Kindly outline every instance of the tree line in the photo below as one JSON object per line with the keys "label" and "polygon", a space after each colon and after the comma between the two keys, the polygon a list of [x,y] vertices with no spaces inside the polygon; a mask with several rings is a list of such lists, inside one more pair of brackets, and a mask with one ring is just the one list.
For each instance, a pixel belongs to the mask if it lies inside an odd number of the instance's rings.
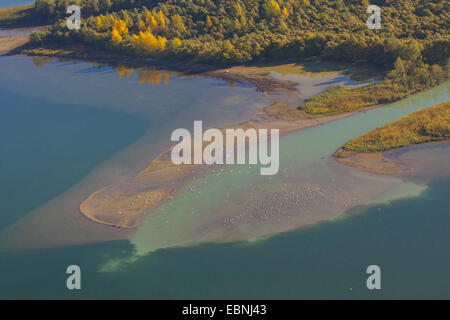
{"label": "tree line", "polygon": [[[440,63],[448,56],[449,46],[448,23],[449,5],[439,0],[393,0],[373,1],[382,7],[383,28],[379,30],[369,30],[366,25],[368,0],[194,0],[190,1],[174,0],[37,0],[35,4],[36,15],[56,23],[50,30],[34,37],[35,42],[56,42],[67,43],[82,42],[104,48],[120,50],[131,54],[137,42],[133,40],[133,36],[148,31],[167,40],[166,56],[210,62],[241,63],[258,60],[305,57],[320,55],[340,61],[361,61],[393,66],[397,57],[408,55],[414,48],[408,46],[408,39],[415,38],[421,45],[421,53],[426,63]],[[65,12],[68,4],[78,4],[82,7],[83,27],[80,31],[68,31],[64,24]],[[107,24],[108,28],[98,28],[96,21],[99,16],[106,16],[126,21],[129,33],[118,42],[117,31],[113,39],[113,24]],[[153,26],[160,11],[164,16],[165,27],[157,30]],[[149,55],[159,53],[152,51]]]}
{"label": "tree line", "polygon": [[[391,102],[440,83],[449,78],[450,68],[449,64],[450,36],[448,30],[450,18],[450,3],[439,0],[372,0],[370,3],[380,5],[382,14],[382,28],[378,30],[369,30],[366,24],[368,16],[366,10],[369,4],[367,0],[137,0],[37,0],[35,4],[35,14],[54,23],[48,30],[31,34],[32,43],[37,46],[50,44],[63,45],[81,44],[126,56],[147,57],[170,60],[182,60],[218,64],[235,64],[317,56],[336,61],[371,63],[387,70],[385,79],[378,83],[359,88],[337,87],[310,99],[299,108],[311,114],[331,114],[349,111],[376,104]],[[83,18],[81,30],[67,30],[65,23],[65,10],[68,3],[81,5]]]}

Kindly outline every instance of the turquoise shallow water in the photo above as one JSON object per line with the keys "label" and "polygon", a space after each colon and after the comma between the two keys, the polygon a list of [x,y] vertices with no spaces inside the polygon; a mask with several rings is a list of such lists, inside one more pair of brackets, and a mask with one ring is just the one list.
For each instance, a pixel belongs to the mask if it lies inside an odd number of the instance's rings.
{"label": "turquoise shallow water", "polygon": [[[1,254],[0,273],[0,298],[73,298],[200,299],[234,299],[241,298],[264,299],[335,298],[350,299],[363,298],[374,299],[381,298],[398,299],[402,298],[449,299],[448,272],[450,266],[448,232],[450,225],[450,216],[448,212],[448,191],[450,187],[450,180],[433,182],[426,194],[418,198],[396,201],[390,205],[373,208],[343,220],[328,222],[277,236],[267,241],[253,245],[228,244],[224,245],[205,245],[191,248],[162,250],[147,256],[120,272],[110,273],[96,272],[106,258],[123,257],[122,250],[132,250],[127,241],[104,244]],[[79,292],[66,291],[64,268],[75,261],[80,265],[83,271],[83,289]],[[374,262],[382,267],[382,291],[370,293],[365,286],[366,277],[365,268]]]}
{"label": "turquoise shallow water", "polygon": [[[145,299],[206,298],[296,299],[303,298],[450,298],[448,271],[450,266],[448,196],[450,188],[450,180],[433,181],[426,192],[420,196],[368,208],[358,214],[279,235],[258,243],[248,244],[209,244],[186,248],[160,250],[144,256],[116,272],[100,272],[106,261],[129,257],[135,248],[129,241],[116,241],[105,243],[0,253],[0,298],[112,298]],[[2,100],[0,126],[2,209],[0,213],[0,228],[9,225],[26,214],[29,210],[70,187],[94,168],[139,137],[161,142],[171,130],[183,124],[188,127],[198,115],[206,116],[210,122],[226,120],[233,123],[233,115],[248,95],[255,99],[252,89],[238,87],[232,91],[220,81],[205,79],[182,79],[172,75],[168,85],[137,85],[137,78],[119,79],[113,70],[107,67],[93,68],[86,64],[52,63],[39,69],[27,58],[1,58],[0,92]],[[382,291],[370,293],[365,286],[365,268],[371,264],[378,264],[382,269]],[[82,269],[82,291],[70,292],[65,287],[65,267],[77,263]],[[412,108],[424,107],[420,101],[430,104],[443,98],[436,90],[429,94],[420,95]],[[322,148],[325,155],[343,138],[339,136]],[[309,150],[319,154],[318,146],[311,142]],[[19,188],[29,196],[24,198],[17,197]],[[212,101],[219,105],[218,109],[209,110]],[[361,121],[354,134],[363,129]],[[287,137],[287,142],[295,138],[295,134]],[[381,121],[374,118],[373,126]]]}
{"label": "turquoise shallow water", "polygon": [[[365,192],[374,186],[397,184],[401,194],[418,194],[426,186],[409,184],[398,185],[403,183],[400,179],[361,173],[358,177],[353,177],[347,168],[338,168],[330,158],[337,149],[348,141],[390,121],[394,121],[416,111],[449,100],[449,82],[430,91],[417,94],[406,99],[392,104],[358,113],[352,116],[308,129],[290,133],[280,139],[280,169],[278,174],[273,176],[260,176],[259,166],[228,166],[194,182],[181,191],[179,196],[167,204],[155,209],[131,239],[140,255],[162,248],[180,246],[194,242],[221,242],[223,238],[234,232],[238,239],[257,239],[272,235],[280,231],[292,230],[295,226],[304,225],[306,217],[313,217],[324,212],[335,212],[326,218],[335,216],[354,206],[359,205],[377,196],[375,191],[369,196]],[[304,191],[304,186],[313,190],[321,188],[323,196],[308,200],[312,192]],[[240,219],[231,232],[223,224],[228,219]],[[285,194],[294,194],[301,198],[294,207],[295,197],[283,201]],[[346,206],[345,202],[352,201],[353,205]],[[392,193],[391,189],[384,189],[388,193]],[[276,211],[281,205],[284,209]],[[262,212],[265,218],[259,218]],[[272,203],[266,199],[274,199]]]}

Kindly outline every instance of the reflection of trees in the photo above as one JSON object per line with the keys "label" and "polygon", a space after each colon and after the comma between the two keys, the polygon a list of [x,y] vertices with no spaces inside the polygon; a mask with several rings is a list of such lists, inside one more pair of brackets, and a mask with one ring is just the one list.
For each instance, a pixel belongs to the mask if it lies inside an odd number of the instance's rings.
{"label": "reflection of trees", "polygon": [[150,85],[151,83],[160,84],[161,80],[162,72],[158,70],[152,69],[140,69],[142,70],[138,70],[138,82],[139,84],[143,84],[145,82]]}
{"label": "reflection of trees", "polygon": [[120,66],[116,69],[120,78],[126,78],[130,77],[133,71],[133,69],[125,67],[126,66]]}
{"label": "reflection of trees", "polygon": [[42,67],[51,62],[55,60],[56,59],[52,57],[42,56],[32,56],[32,60],[34,65],[37,67]]}
{"label": "reflection of trees", "polygon": [[120,78],[127,78],[131,76],[134,70],[136,70],[138,74],[138,83],[141,84],[147,83],[148,84],[163,84],[167,86],[170,78],[172,75],[172,71],[163,70],[159,70],[155,68],[147,68],[135,69],[129,68],[125,66],[117,66],[116,70]]}

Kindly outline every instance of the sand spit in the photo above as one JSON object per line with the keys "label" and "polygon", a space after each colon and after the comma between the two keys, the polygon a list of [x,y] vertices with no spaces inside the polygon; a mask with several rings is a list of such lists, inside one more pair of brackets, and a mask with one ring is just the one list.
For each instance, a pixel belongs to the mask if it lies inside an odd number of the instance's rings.
{"label": "sand spit", "polygon": [[205,72],[200,75],[219,78],[228,82],[250,83],[260,90],[264,92],[277,91],[277,92],[284,91],[291,91],[291,93],[297,93],[294,87],[296,84],[292,82],[279,80],[269,76],[267,72],[260,69],[253,68],[241,66],[238,66],[230,68],[217,70]]}
{"label": "sand spit", "polygon": [[0,37],[0,56],[10,54],[15,49],[29,42],[29,35],[24,35],[20,36],[2,37]]}
{"label": "sand spit", "polygon": [[[146,216],[151,215],[151,210],[175,195],[177,191],[185,184],[214,166],[202,165],[173,165],[170,156],[173,145],[155,159],[132,180],[118,185],[110,185],[97,190],[81,203],[80,208],[81,213],[89,219],[98,223],[121,228],[137,228]],[[338,115],[314,118],[310,118],[303,112],[298,110],[294,107],[289,107],[285,101],[275,97],[272,105],[262,108],[256,120],[250,120],[237,125],[219,129],[223,132],[227,129],[279,129],[281,134],[314,126],[353,115],[355,112]]]}
{"label": "sand spit", "polygon": [[335,160],[342,164],[366,171],[371,173],[389,175],[393,175],[411,172],[413,169],[401,165],[396,163],[390,159],[386,158],[383,152],[365,152],[347,151],[340,149],[333,155]]}
{"label": "sand spit", "polygon": [[419,148],[423,148],[437,146],[443,146],[450,145],[450,141],[440,141],[438,142],[424,143],[382,152],[370,152],[348,151],[340,149],[332,156],[338,162],[342,164],[368,172],[383,175],[399,175],[411,173],[415,171],[416,167],[423,171],[423,169],[416,163],[407,164],[392,156],[392,154],[407,152]]}
{"label": "sand spit", "polygon": [[[159,203],[167,199],[171,195],[171,190],[167,189],[158,189],[135,193],[130,192],[112,193],[111,196],[107,196],[108,191],[107,188],[103,188],[93,194],[80,206],[80,210],[85,213],[85,216],[96,222],[107,224],[114,227],[130,228],[134,228],[138,226],[137,220],[141,213],[150,209]],[[105,221],[111,221],[109,223]]]}
{"label": "sand spit", "polygon": [[[170,157],[171,147],[155,159],[131,181],[118,185],[113,185],[104,187],[94,193],[81,203],[80,208],[81,213],[89,219],[98,223],[121,228],[137,228],[146,216],[151,215],[153,210],[168,199],[174,197],[178,191],[187,183],[214,166],[204,165],[186,165],[178,166],[173,164]],[[292,96],[299,95],[294,82],[275,79],[270,74],[263,70],[250,67],[235,67],[198,73],[202,76],[218,78],[229,82],[250,83],[261,91],[272,100],[272,104],[259,109],[255,119],[249,120],[236,125],[219,128],[223,132],[227,129],[279,129],[282,134],[315,126],[354,115],[355,113],[373,108],[369,107],[361,110],[337,115],[317,117],[311,117],[294,106],[289,106],[289,101]],[[148,197],[152,199],[145,201]],[[151,196],[147,192],[152,192]]]}

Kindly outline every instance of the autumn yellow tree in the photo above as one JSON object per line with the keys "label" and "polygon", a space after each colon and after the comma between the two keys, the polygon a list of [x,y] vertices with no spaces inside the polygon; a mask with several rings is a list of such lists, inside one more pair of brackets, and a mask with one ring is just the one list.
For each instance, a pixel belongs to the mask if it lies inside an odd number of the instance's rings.
{"label": "autumn yellow tree", "polygon": [[114,21],[114,24],[113,29],[117,30],[117,31],[120,35],[124,35],[128,34],[128,30],[127,23],[124,21],[120,19],[118,19]]}
{"label": "autumn yellow tree", "polygon": [[154,16],[151,16],[150,18],[150,22],[149,27],[152,32],[157,31],[158,29],[158,23]]}
{"label": "autumn yellow tree", "polygon": [[273,0],[269,0],[266,5],[266,14],[268,17],[272,17],[279,16],[281,11],[280,7],[277,1]]}
{"label": "autumn yellow tree", "polygon": [[213,23],[209,15],[208,15],[206,19],[206,26],[207,28],[211,28],[213,25]]}
{"label": "autumn yellow tree", "polygon": [[122,42],[123,39],[121,35],[117,29],[115,28],[113,28],[111,36],[111,39],[114,44],[118,44],[118,43]]}
{"label": "autumn yellow tree", "polygon": [[173,40],[172,38],[171,44],[172,42],[172,47],[177,48],[181,46],[182,45],[182,41],[178,38],[176,36]]}
{"label": "autumn yellow tree", "polygon": [[147,27],[143,21],[142,20],[138,20],[137,27],[139,31],[144,31],[148,28]]}
{"label": "autumn yellow tree", "polygon": [[144,21],[146,25],[150,25],[150,21],[152,16],[151,12],[149,10],[145,9],[143,13],[144,19]]}
{"label": "autumn yellow tree", "polygon": [[132,18],[131,17],[127,12],[128,11],[123,10],[121,11],[122,17],[122,19],[125,23],[127,27],[131,27],[133,24],[134,23]]}
{"label": "autumn yellow tree", "polygon": [[139,35],[132,35],[132,39],[136,48],[145,52],[150,53],[156,53],[164,51],[166,46],[167,39],[163,37],[156,37],[148,30],[145,32],[140,31]]}
{"label": "autumn yellow tree", "polygon": [[238,2],[235,7],[236,11],[236,14],[239,16],[243,15],[243,10],[240,4]]}
{"label": "autumn yellow tree", "polygon": [[160,30],[164,30],[166,27],[166,23],[164,15],[165,14],[161,11],[163,10],[159,10],[157,14],[157,22],[159,25]]}
{"label": "autumn yellow tree", "polygon": [[96,24],[96,28],[98,31],[102,29],[103,27],[103,20],[102,22],[103,18],[102,20],[103,16],[101,15],[99,16],[97,16],[95,20]]}

